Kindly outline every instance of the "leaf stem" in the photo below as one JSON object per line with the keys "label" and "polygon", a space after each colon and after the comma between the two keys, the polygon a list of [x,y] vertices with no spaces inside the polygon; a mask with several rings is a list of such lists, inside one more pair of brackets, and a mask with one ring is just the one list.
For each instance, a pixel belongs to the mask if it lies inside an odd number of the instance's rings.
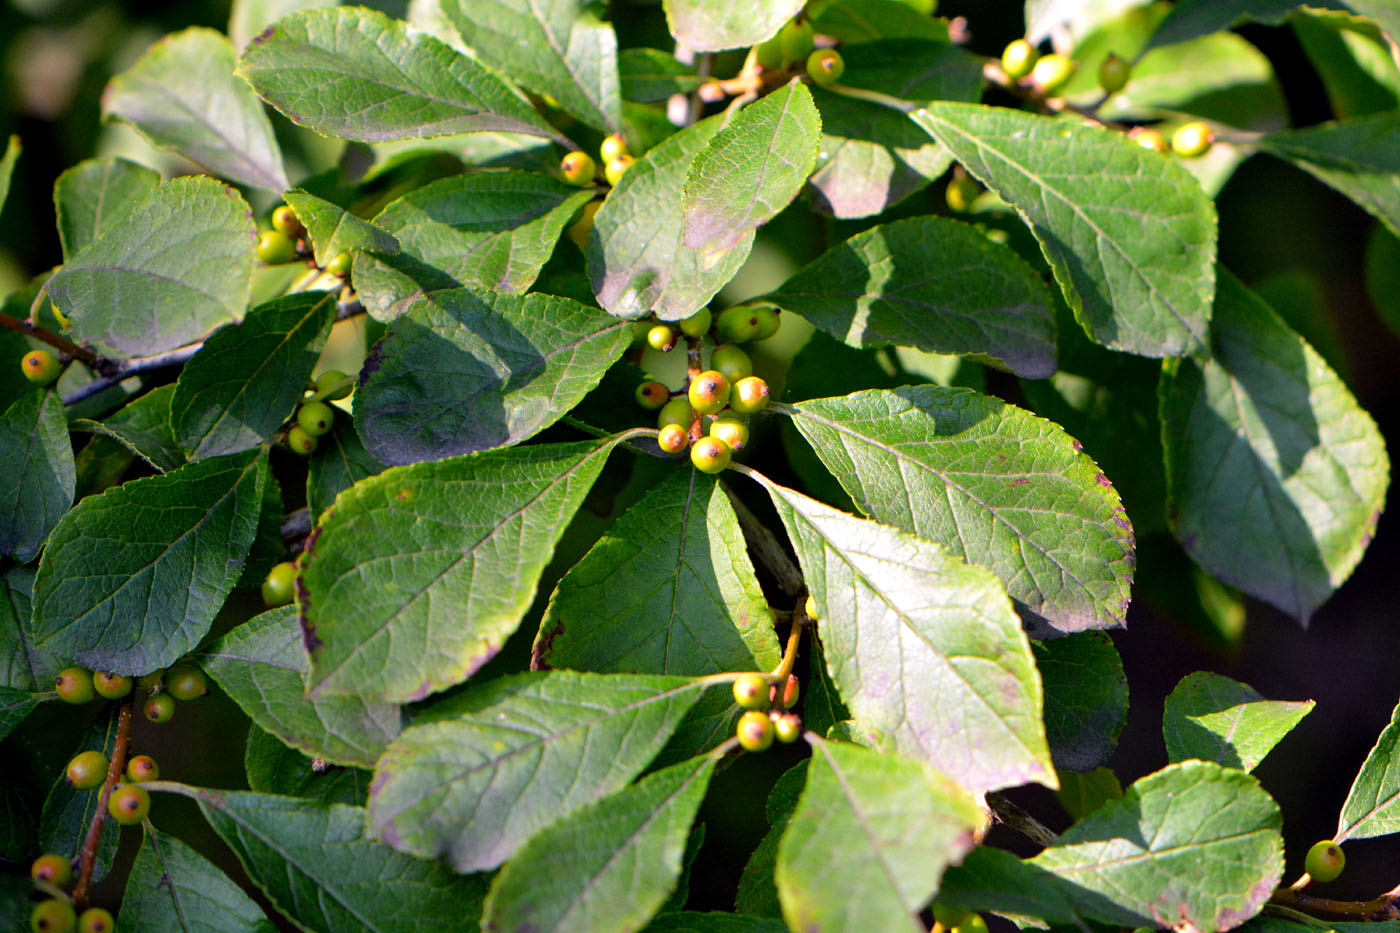
{"label": "leaf stem", "polygon": [[73,893],[75,908],[81,911],[86,905],[94,871],[103,828],[108,815],[108,801],[125,768],[127,750],[132,728],[134,701],[134,691],[121,702],[118,713],[117,731],[106,777],[99,794],[98,805],[89,825],[80,853],[79,874]]}
{"label": "leaf stem", "polygon": [[101,372],[119,364],[98,355],[92,351],[28,320],[20,320],[0,311],[0,325],[43,342],[71,357],[82,361]]}
{"label": "leaf stem", "polygon": [[806,626],[805,616],[799,612],[794,612],[783,656],[779,664],[774,670],[770,676],[775,682],[780,692],[785,684],[795,665],[802,634]]}

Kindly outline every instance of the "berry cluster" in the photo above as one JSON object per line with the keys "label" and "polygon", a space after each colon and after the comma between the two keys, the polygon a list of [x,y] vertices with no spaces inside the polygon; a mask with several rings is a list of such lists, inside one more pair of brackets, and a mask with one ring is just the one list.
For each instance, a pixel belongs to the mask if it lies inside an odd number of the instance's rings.
{"label": "berry cluster", "polygon": [[311,381],[295,415],[286,431],[285,438],[287,447],[295,453],[308,456],[317,449],[319,439],[332,429],[334,422],[334,409],[324,400],[338,400],[348,397],[353,388],[353,380],[344,373],[337,370],[327,370]]}
{"label": "berry cluster", "polygon": [[[604,138],[599,149],[602,167],[601,176],[608,186],[616,186],[635,160],[621,134],[614,133]],[[599,164],[587,152],[576,150],[565,154],[560,164],[560,173],[567,182],[580,186],[594,185],[599,177]],[[567,229],[567,235],[580,249],[584,249],[596,215],[602,204],[602,200],[593,200],[582,206],[577,220]]]}
{"label": "berry cluster", "polygon": [[[284,204],[275,208],[271,216],[271,229],[260,233],[257,249],[257,258],[267,265],[283,265],[303,259],[311,255],[307,231],[291,206]],[[348,278],[351,267],[351,256],[343,251],[328,262],[324,271],[344,280]]]}
{"label": "berry cluster", "polygon": [[746,711],[740,717],[736,726],[736,736],[741,747],[750,752],[761,752],[771,746],[775,738],[781,743],[793,743],[802,735],[803,727],[801,718],[795,713],[789,711],[800,695],[800,683],[795,675],[789,674],[781,683],[781,694],[773,677],[752,672],[741,674],[733,683],[733,694],[736,704]]}
{"label": "berry cluster", "polygon": [[833,84],[840,79],[844,71],[844,61],[839,52],[832,48],[816,48],[817,37],[811,23],[804,19],[798,18],[787,22],[774,37],[755,46],[753,50],[754,61],[768,74],[782,80],[799,67],[803,68],[814,83],[824,87]]}
{"label": "berry cluster", "polygon": [[963,908],[934,903],[933,908],[935,923],[934,931],[942,930],[951,933],[987,933],[988,927],[984,918],[978,913]]}

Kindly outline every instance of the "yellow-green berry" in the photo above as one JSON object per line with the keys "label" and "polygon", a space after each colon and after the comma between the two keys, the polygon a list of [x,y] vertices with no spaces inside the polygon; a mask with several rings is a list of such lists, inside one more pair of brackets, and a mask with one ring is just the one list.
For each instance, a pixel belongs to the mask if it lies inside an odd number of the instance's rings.
{"label": "yellow-green berry", "polygon": [[749,439],[749,429],[745,421],[739,417],[724,415],[715,418],[710,425],[708,432],[709,436],[720,439],[733,451],[743,450]]}
{"label": "yellow-green berry", "polygon": [[816,604],[813,598],[809,595],[806,599],[804,605],[804,614],[810,619],[818,621],[819,617]]}
{"label": "yellow-green berry", "polygon": [[163,684],[164,670],[162,669],[138,677],[136,681],[136,688],[144,692],[150,693],[159,691]]}
{"label": "yellow-green berry", "polygon": [[629,149],[625,140],[621,134],[615,133],[603,138],[599,151],[602,162],[606,164],[621,156],[630,155]]}
{"label": "yellow-green berry", "polygon": [[754,47],[755,60],[764,70],[771,71],[780,69],[783,65],[783,56],[780,35],[775,36],[760,43]]}
{"label": "yellow-green berry", "polygon": [[71,667],[60,671],[55,680],[55,690],[61,700],[71,704],[79,704],[86,703],[94,699],[96,695],[95,687],[91,672],[82,667]]}
{"label": "yellow-green berry", "polygon": [[711,414],[722,410],[729,402],[732,382],[721,372],[711,369],[699,374],[691,380],[687,391],[688,400],[693,409],[702,413]]}
{"label": "yellow-green berry", "polygon": [[325,271],[330,274],[342,279],[348,278],[352,267],[352,260],[349,252],[340,252],[327,263],[325,267]]}
{"label": "yellow-green berry", "polygon": [[720,372],[732,383],[753,374],[753,366],[750,356],[742,349],[730,343],[717,348],[712,355],[710,363],[711,368]]}
{"label": "yellow-green berry", "polygon": [[735,703],[743,709],[752,710],[767,708],[769,697],[769,685],[767,680],[763,675],[756,673],[744,673],[732,683],[732,691]]}
{"label": "yellow-green berry", "polygon": [[772,745],[774,737],[774,725],[766,713],[752,709],[740,717],[736,726],[736,735],[741,746],[746,750],[752,752],[762,752]]}
{"label": "yellow-green berry", "polygon": [[1037,60],[1031,72],[1032,83],[1044,94],[1052,94],[1063,86],[1073,77],[1076,67],[1075,62],[1067,56],[1053,52]]}
{"label": "yellow-green berry", "polygon": [[33,933],[72,933],[76,926],[76,915],[73,907],[67,900],[55,898],[43,901],[33,908],[30,919],[30,927]]}
{"label": "yellow-green berry", "polygon": [[602,205],[602,201],[591,201],[583,206],[578,220],[568,228],[567,235],[581,250],[586,248],[589,234],[593,226],[596,215]]}
{"label": "yellow-green berry", "polygon": [[159,769],[154,759],[145,755],[133,756],[128,762],[125,771],[127,780],[133,783],[142,783],[158,779]]}
{"label": "yellow-green berry", "polygon": [[52,352],[42,349],[37,349],[26,353],[21,359],[21,368],[24,375],[30,382],[40,385],[46,385],[58,378],[62,368],[60,362]]}
{"label": "yellow-green berry", "polygon": [[1321,840],[1310,847],[1305,860],[1305,870],[1313,880],[1323,883],[1335,880],[1344,869],[1346,860],[1344,852],[1338,844],[1331,840]]}
{"label": "yellow-green berry", "polygon": [[77,933],[112,933],[115,928],[115,922],[112,914],[103,908],[95,907],[90,907],[79,916],[77,922]]}
{"label": "yellow-green berry", "polygon": [[670,399],[658,412],[657,427],[662,428],[671,424],[678,425],[688,430],[694,418],[694,411],[687,398],[681,397]]}
{"label": "yellow-green berry", "polygon": [[290,562],[280,562],[272,567],[262,584],[261,591],[265,605],[271,608],[288,604],[293,601],[296,572],[294,565]]}
{"label": "yellow-green berry", "polygon": [[712,313],[708,307],[702,307],[701,309],[689,317],[682,320],[677,324],[684,335],[694,338],[701,338],[709,331],[712,321]]}
{"label": "yellow-green berry", "polygon": [[1172,135],[1171,148],[1180,156],[1190,158],[1198,157],[1206,153],[1214,142],[1214,135],[1210,126],[1201,121],[1191,121],[1179,127]]}
{"label": "yellow-green berry", "polygon": [[168,670],[165,680],[166,691],[177,700],[188,701],[204,696],[208,692],[207,683],[203,674],[198,668],[188,664],[177,664]]}
{"label": "yellow-green berry", "polygon": [[758,377],[750,376],[735,383],[729,399],[729,405],[736,412],[742,414],[752,414],[762,410],[768,405],[770,391],[766,381]]}
{"label": "yellow-green berry", "polygon": [[109,814],[121,825],[132,825],[140,822],[149,814],[150,800],[148,791],[142,786],[135,784],[123,784],[115,789],[109,797],[108,806]]}
{"label": "yellow-green berry", "polygon": [[773,718],[775,736],[780,743],[790,744],[796,742],[802,735],[803,727],[801,718],[793,713],[782,713]]}
{"label": "yellow-green berry", "polygon": [[560,166],[561,173],[566,181],[572,184],[581,186],[591,183],[596,173],[596,163],[587,153],[580,151],[574,151],[565,155],[561,161]]}
{"label": "yellow-green berry", "polygon": [[945,201],[951,209],[960,212],[965,212],[969,210],[973,202],[980,194],[982,189],[979,183],[963,171],[957,171],[950,180],[945,190]]}
{"label": "yellow-green berry", "polygon": [[775,306],[767,304],[749,306],[753,317],[757,322],[758,326],[751,340],[755,342],[765,340],[777,333],[781,325],[779,309]]}
{"label": "yellow-green berry", "polygon": [[618,185],[623,176],[630,168],[635,161],[632,156],[623,154],[607,162],[604,171],[604,176],[609,185],[614,186]]}
{"label": "yellow-green berry", "polygon": [[833,49],[820,49],[812,52],[808,57],[806,63],[806,68],[813,81],[820,86],[827,86],[833,84],[840,79],[844,71],[844,61],[840,53]]}
{"label": "yellow-green berry", "polygon": [[326,393],[325,398],[332,400],[345,399],[353,391],[354,385],[346,374],[338,370],[326,370],[316,377],[314,387],[317,393]]}
{"label": "yellow-green berry", "polygon": [[71,759],[65,770],[65,779],[70,786],[77,790],[87,790],[101,785],[106,778],[109,762],[107,757],[102,751],[88,750],[78,754]]}
{"label": "yellow-green berry", "polygon": [[112,700],[119,699],[130,693],[133,688],[133,681],[131,677],[120,675],[110,672],[95,672],[92,676],[95,691],[101,698]]}
{"label": "yellow-green berry", "polygon": [[163,693],[149,695],[143,705],[143,713],[150,722],[160,724],[167,722],[175,715],[175,701],[169,694]]}
{"label": "yellow-green berry", "polygon": [[334,412],[332,408],[323,402],[318,401],[305,404],[300,407],[296,415],[297,424],[312,437],[322,437],[331,430],[334,420]]}
{"label": "yellow-green berry", "polygon": [[667,424],[658,431],[657,443],[660,449],[667,453],[678,453],[684,450],[689,442],[689,437],[687,429],[678,424]]}
{"label": "yellow-green berry", "polygon": [[1030,74],[1037,61],[1039,53],[1026,39],[1017,39],[1007,45],[1002,54],[1001,62],[1003,71],[1013,80],[1019,80]]}
{"label": "yellow-green berry", "polygon": [[815,42],[815,28],[807,21],[798,22],[794,20],[789,22],[779,31],[778,38],[784,62],[790,64],[804,62],[813,51]]}
{"label": "yellow-green berry", "polygon": [[1101,63],[1098,72],[1100,85],[1105,92],[1112,94],[1122,89],[1128,82],[1131,72],[1131,66],[1126,60],[1114,53],[1110,53]]}
{"label": "yellow-green berry", "polygon": [[662,382],[650,380],[640,384],[635,391],[635,398],[639,405],[645,409],[654,410],[661,408],[670,400],[670,391]]}
{"label": "yellow-green berry", "polygon": [[988,926],[984,918],[979,913],[970,913],[963,921],[951,929],[960,933],[988,933]]}
{"label": "yellow-green berry", "polygon": [[693,466],[702,472],[713,474],[720,472],[728,466],[731,458],[730,448],[720,439],[708,436],[700,439],[691,446],[690,455]]}
{"label": "yellow-green berry", "polygon": [[284,204],[274,210],[271,217],[271,223],[274,229],[291,239],[295,239],[301,236],[306,232],[304,227],[292,207]]}
{"label": "yellow-green berry", "polygon": [[294,452],[306,456],[314,452],[319,444],[316,438],[299,425],[293,425],[287,433],[287,446]]}
{"label": "yellow-green berry", "polygon": [[1158,130],[1148,127],[1137,127],[1128,133],[1130,139],[1143,148],[1165,153],[1168,149],[1168,144],[1162,135]]}
{"label": "yellow-green berry", "polygon": [[661,352],[668,352],[675,347],[678,339],[676,331],[666,324],[658,324],[651,327],[647,333],[647,343],[654,349]]}
{"label": "yellow-green berry", "polygon": [[296,243],[284,233],[278,230],[269,230],[260,234],[257,249],[257,256],[266,265],[276,265],[290,263],[297,259]]}
{"label": "yellow-green berry", "polygon": [[761,327],[758,315],[753,306],[733,306],[721,312],[715,322],[715,329],[718,340],[729,343],[744,343],[755,339]]}
{"label": "yellow-green berry", "polygon": [[61,888],[66,886],[72,879],[72,865],[68,859],[56,853],[45,853],[36,858],[31,865],[31,877],[34,881],[52,885]]}

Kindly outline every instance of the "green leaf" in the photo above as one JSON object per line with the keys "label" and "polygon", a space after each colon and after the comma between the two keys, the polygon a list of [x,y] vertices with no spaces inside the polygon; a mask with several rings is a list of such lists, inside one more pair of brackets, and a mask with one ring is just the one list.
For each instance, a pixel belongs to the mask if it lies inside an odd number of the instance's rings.
{"label": "green leaf", "polygon": [[561,109],[603,134],[622,130],[617,40],[610,23],[600,21],[589,5],[581,0],[552,0],[545,5],[532,0],[439,0],[443,13],[481,62],[508,74],[526,88],[555,99]]}
{"label": "green leaf", "polygon": [[780,842],[775,874],[783,912],[790,929],[857,933],[925,929],[916,917],[937,890],[942,871],[972,849],[985,817],[970,795],[946,777],[922,764],[854,746],[808,738],[814,752],[805,787]]}
{"label": "green leaf", "polygon": [[267,462],[260,451],[208,459],[162,475],[136,479],[80,501],[59,523],[51,535],[35,580],[33,614],[36,639],[42,647],[94,669],[139,676],[169,665],[199,644],[238,578],[255,533]]}
{"label": "green leaf", "polygon": [[234,182],[279,193],[288,187],[282,156],[264,108],[247,84],[235,75],[236,54],[228,38],[213,30],[196,27],[167,35],[147,50],[135,64],[111,80],[101,98],[104,119],[128,122],[155,146],[174,150],[215,174]]}
{"label": "green leaf", "polygon": [[[1035,925],[1085,928],[1088,921],[1122,927],[1159,926],[1154,914],[1145,917],[1125,907],[1118,906],[1116,894],[1106,897],[1021,859],[1008,851],[988,846],[979,846],[967,855],[963,863],[946,870],[938,897],[939,905],[985,911],[994,911],[1004,916],[1036,921]],[[1164,915],[1159,925],[1170,926]]]}
{"label": "green leaf", "polygon": [[125,930],[161,930],[185,933],[272,933],[277,929],[252,898],[207,859],[174,837],[160,832],[146,824],[143,839],[128,877],[119,915],[119,926]]}
{"label": "green leaf", "polygon": [[1332,111],[1340,120],[1395,109],[1400,103],[1400,70],[1390,56],[1388,42],[1381,30],[1372,23],[1344,12],[1303,8],[1290,17],[1289,23],[1326,89]]}
{"label": "green leaf", "polygon": [[1184,0],[1173,5],[1171,13],[1166,17],[1153,37],[1149,47],[1170,45],[1208,34],[1222,31],[1249,21],[1278,24],[1300,5],[1299,0]]}
{"label": "green leaf", "polygon": [[121,158],[86,159],[65,171],[55,181],[54,198],[60,239],[65,260],[70,260],[89,243],[122,221],[138,201],[157,188],[161,181],[159,172]]}
{"label": "green leaf", "polygon": [[1055,797],[1073,821],[1081,820],[1108,801],[1122,798],[1123,792],[1121,784],[1114,771],[1106,767],[1100,767],[1086,773],[1059,772],[1061,786]]}
{"label": "green leaf", "polygon": [[1230,274],[1220,276],[1213,327],[1212,357],[1209,361],[1185,360],[1165,370],[1161,387],[1161,416],[1167,469],[1169,519],[1185,550],[1214,576],[1295,616],[1302,624],[1356,566],[1374,532],[1388,482],[1389,467],[1384,442],[1373,421],[1316,352],[1286,326],[1269,307]]}
{"label": "green leaf", "polygon": [[793,421],[860,509],[872,517],[941,544],[961,558],[994,571],[1021,607],[1064,632],[1121,625],[1129,602],[1134,543],[1131,526],[1109,481],[1059,426],[994,398],[963,389],[929,385],[852,393],[846,397],[807,401],[790,407]]}
{"label": "green leaf", "polygon": [[738,5],[721,0],[663,0],[670,32],[679,42],[696,51],[715,51],[752,45],[770,38],[804,6],[802,0],[760,0]]}
{"label": "green leaf", "polygon": [[1079,40],[1132,9],[1143,5],[1144,0],[1025,0],[1026,39],[1037,45],[1053,34],[1064,37],[1064,41],[1074,40],[1075,58],[1079,57]]}
{"label": "green leaf", "polygon": [[356,423],[368,453],[380,461],[396,465],[479,451],[518,443],[537,434],[579,403],[632,343],[632,324],[569,299],[541,294],[520,296],[476,292],[461,288],[435,292],[410,304],[370,353],[354,402]]}
{"label": "green leaf", "polygon": [[485,903],[483,923],[489,929],[521,931],[574,929],[583,930],[632,930],[641,928],[665,902],[678,879],[690,829],[717,761],[708,756],[671,766],[565,816],[524,843],[496,877]]}
{"label": "green leaf", "polygon": [[913,114],[912,119],[952,152],[965,168],[1018,211],[1035,235],[1077,319],[1093,339],[1109,348],[1155,357],[1183,355],[1205,346],[1214,285],[1216,218],[1213,203],[1186,170],[1165,155],[1145,150],[1117,132],[1012,110],[957,103],[936,102]]}
{"label": "green leaf", "polygon": [[192,461],[248,449],[264,442],[278,430],[298,404],[336,317],[336,295],[331,292],[301,292],[276,299],[251,310],[243,322],[216,331],[182,371],[170,401],[170,423],[180,446]]}
{"label": "green leaf", "polygon": [[1213,761],[1230,768],[1252,771],[1274,746],[1312,710],[1315,701],[1290,702],[1266,700],[1249,686],[1217,674],[1197,670],[1183,678],[1166,699],[1163,720],[1163,732],[1169,761],[1176,762],[1191,758]]}
{"label": "green leaf", "polygon": [[527,611],[555,546],[616,443],[617,439],[511,448],[391,469],[347,489],[320,518],[301,560],[300,606],[313,668],[307,681],[312,693],[352,693],[400,702],[415,700],[467,678],[497,652]]}
{"label": "green leaf", "polygon": [[236,50],[240,51],[266,28],[284,16],[300,10],[336,6],[340,0],[233,0],[227,32]]}
{"label": "green leaf", "polygon": [[855,235],[802,268],[767,298],[786,311],[794,311],[851,347],[909,346],[935,353],[976,354],[998,359],[1024,378],[1044,378],[1055,371],[1055,323],[1052,296],[1033,269],[1010,248],[993,243],[973,225],[931,216],[919,216],[882,224]]}
{"label": "green leaf", "polygon": [[1371,838],[1400,832],[1400,765],[1400,706],[1396,706],[1390,722],[1381,733],[1358,773],[1342,807],[1334,840],[1339,842],[1353,838]]}
{"label": "green leaf", "polygon": [[4,154],[0,159],[0,209],[2,209],[7,199],[15,166],[22,148],[20,138],[16,135],[11,134],[8,139]]}
{"label": "green leaf", "polygon": [[457,924],[472,924],[480,915],[487,882],[483,877],[459,877],[431,862],[410,858],[364,837],[365,811],[358,807],[246,792],[203,789],[164,781],[147,785],[154,791],[173,792],[196,800],[206,820],[234,852],[251,880],[279,910],[305,929],[424,933],[442,929],[443,917]]}
{"label": "green leaf", "polygon": [[1261,149],[1291,162],[1338,191],[1384,223],[1393,234],[1400,235],[1400,117],[1392,111],[1353,119],[1272,134],[1257,141]]}
{"label": "green leaf", "polygon": [[753,474],[767,489],[792,542],[818,610],[822,643],[831,677],[858,723],[874,740],[910,758],[927,761],[975,792],[1036,781],[1054,787],[1055,780],[1041,720],[1041,685],[1021,623],[995,576],[965,563],[936,544],[880,524],[843,513]]}
{"label": "green leaf", "polygon": [[678,93],[688,93],[698,88],[702,82],[693,68],[676,60],[672,54],[657,49],[645,48],[622,49],[618,55],[618,66],[622,96],[629,101],[648,103],[661,102]]}
{"label": "green leaf", "polygon": [[1133,783],[1121,801],[1109,802],[1064,833],[1056,843],[1028,861],[1145,919],[1137,922],[1157,926],[1188,924],[1203,930],[1230,929],[1259,912],[1280,881],[1284,865],[1279,807],[1251,775],[1210,762],[1190,761],[1170,765]]}
{"label": "green leaf", "polygon": [[22,566],[11,566],[0,572],[0,685],[26,691],[51,690],[57,673],[67,664],[34,645],[31,628],[31,598],[34,569]]}
{"label": "green leaf", "polygon": [[[822,120],[822,137],[817,169],[808,180],[815,209],[836,217],[853,218],[878,214],[942,175],[951,161],[951,155],[900,111],[838,92],[814,87],[812,93]],[[980,62],[966,51],[945,41],[890,39],[845,46],[841,51],[846,64],[842,85],[875,92],[919,106],[935,100],[977,101],[983,88]],[[913,11],[900,2],[889,2],[890,9]],[[914,14],[915,19],[933,26],[934,20]]]}
{"label": "green leaf", "polygon": [[821,118],[804,83],[796,79],[741,110],[698,151],[690,164],[682,190],[683,246],[708,253],[732,249],[751,232],[766,223],[792,202],[815,167],[821,136]]}
{"label": "green leaf", "polygon": [[295,607],[288,606],[266,612],[237,627],[198,655],[199,663],[256,724],[288,745],[331,763],[371,766],[402,729],[402,716],[398,706],[366,700],[357,696],[332,696],[314,699],[304,695],[303,677],[309,669]]}
{"label": "green leaf", "polygon": [[428,138],[459,133],[501,131],[564,140],[535,113],[528,101],[494,72],[433,37],[375,11],[353,6],[293,13],[267,29],[245,48],[237,70],[264,99],[294,122],[323,135],[365,142]]}
{"label": "green leaf", "polygon": [[[101,787],[78,791],[69,785],[64,774],[60,772],[53,781],[44,800],[39,819],[38,838],[40,852],[77,853],[85,843],[86,837],[101,800]],[[81,729],[78,740],[72,747],[70,756],[86,750],[99,750],[110,758],[115,748],[118,718],[115,707],[110,706]],[[101,881],[111,868],[118,849],[121,826],[109,818],[104,823],[98,842],[92,881]]]}
{"label": "green leaf", "polygon": [[482,291],[526,292],[552,254],[564,225],[593,194],[540,173],[505,170],[453,176],[419,187],[388,205],[375,219],[375,223],[396,238],[402,250],[395,255],[363,254],[356,259],[355,283],[367,308],[376,319],[390,321],[422,293],[466,286]]}
{"label": "green leaf", "polygon": [[367,799],[371,774],[368,770],[352,767],[341,767],[320,763],[283,743],[280,739],[256,726],[250,726],[245,747],[244,767],[250,789],[262,793],[318,799],[328,803],[342,803],[362,807]]}
{"label": "green leaf", "polygon": [[341,253],[353,250],[372,250],[389,254],[396,253],[400,247],[396,238],[375,224],[357,217],[335,204],[317,197],[298,188],[286,192],[283,197],[286,203],[293,208],[299,221],[307,228],[317,264],[324,267]]}
{"label": "green leaf", "polygon": [[328,508],[339,494],[361,480],[385,470],[385,465],[366,452],[351,418],[337,417],[331,432],[320,438],[316,453],[308,462],[306,497],[314,520]]}
{"label": "green leaf", "polygon": [[585,674],[557,671],[507,676],[457,694],[433,714],[434,721],[410,725],[385,753],[376,768],[369,809],[371,833],[398,849],[421,857],[445,857],[458,872],[481,871],[499,866],[535,834],[565,816],[626,786],[654,757],[700,695],[703,683],[676,677]]}
{"label": "green leaf", "polygon": [[722,128],[721,118],[716,115],[676,133],[635,161],[611,192],[596,215],[586,254],[592,287],[600,305],[614,315],[635,320],[653,312],[660,320],[675,321],[689,316],[703,306],[735,275],[752,248],[752,231],[726,252],[708,254],[683,245],[682,191],[692,159]]}
{"label": "green leaf", "polygon": [[0,555],[8,555],[20,563],[27,563],[36,555],[51,531],[72,505],[76,484],[76,470],[62,403],[55,391],[35,391],[24,394],[0,414]]}
{"label": "green leaf", "polygon": [[607,672],[634,672],[699,675],[729,671],[773,669],[780,660],[771,611],[755,577],[739,524],[723,485],[695,470],[676,470],[622,515],[599,542],[562,578],[549,603],[534,646],[536,666]]}
{"label": "green leaf", "polygon": [[235,191],[208,177],[194,176],[166,181],[140,199],[118,223],[108,223],[48,281],[48,295],[57,307],[72,320],[71,338],[120,355],[150,354],[197,341],[219,324],[240,319],[246,305],[257,237],[249,207]]}
{"label": "green leaf", "polygon": [[[945,43],[950,42],[948,20],[930,16],[935,3],[916,0],[834,0],[808,8],[807,12],[816,32],[839,40],[846,45],[841,50],[844,55],[856,45],[888,39],[914,39]],[[860,80],[858,76],[848,74],[842,77]]]}
{"label": "green leaf", "polygon": [[0,741],[7,737],[28,715],[41,701],[53,698],[51,694],[35,694],[26,689],[0,685]]}
{"label": "green leaf", "polygon": [[1044,685],[1046,731],[1055,767],[1060,771],[1086,772],[1106,763],[1127,720],[1129,689],[1122,661],[1107,634],[1102,632],[1084,632],[1062,638],[1031,642],[1035,660]]}
{"label": "green leaf", "polygon": [[644,933],[787,933],[787,928],[780,920],[764,917],[749,916],[717,911],[713,912],[687,911],[661,914],[644,928]]}
{"label": "green leaf", "polygon": [[74,430],[84,430],[112,438],[143,459],[158,471],[167,472],[176,469],[187,461],[180,449],[171,426],[170,407],[175,388],[173,383],[152,389],[128,403],[103,422],[77,419],[69,426]]}

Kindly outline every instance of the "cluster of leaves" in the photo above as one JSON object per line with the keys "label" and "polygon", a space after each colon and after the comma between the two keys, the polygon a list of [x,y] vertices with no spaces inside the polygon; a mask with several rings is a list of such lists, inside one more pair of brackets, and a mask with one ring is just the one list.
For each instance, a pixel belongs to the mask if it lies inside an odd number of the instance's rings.
{"label": "cluster of leaves", "polygon": [[[1345,120],[1291,131],[1269,62],[1230,28],[1257,3],[1027,4],[1027,39],[1057,35],[1082,66],[1052,98],[1005,84],[920,0],[665,0],[670,32],[696,68],[663,49],[620,48],[613,26],[582,1],[448,0],[413,5],[412,25],[360,7],[236,2],[228,36],[197,28],[165,37],[108,86],[103,111],[210,173],[169,179],[121,158],[90,159],[64,172],[54,191],[64,264],[5,300],[0,346],[0,738],[19,730],[67,664],[140,677],[190,656],[251,719],[244,791],[152,781],[152,794],[190,797],[274,909],[303,929],[417,929],[473,920],[492,930],[917,930],[930,904],[998,913],[1028,924],[1228,929],[1256,919],[1283,880],[1282,813],[1249,772],[1308,710],[1205,672],[1180,683],[1162,719],[1170,765],[1123,786],[1104,766],[1126,718],[1127,688],[1108,630],[1123,624],[1133,584],[1135,529],[1167,529],[1230,606],[1247,594],[1306,621],[1355,568],[1373,534],[1389,478],[1383,439],[1334,370],[1258,295],[1217,263],[1214,195],[1241,159],[1258,151],[1299,165],[1400,233],[1398,71],[1380,54],[1400,25],[1386,4],[1351,0],[1349,13],[1268,5],[1272,23],[1292,16]],[[764,226],[859,219],[861,228],[756,298],[782,310],[783,328],[754,355],[774,394],[737,469],[713,478],[659,451],[631,397],[645,370],[677,390],[694,371],[639,345],[636,322],[680,321],[729,296]],[[733,753],[733,679],[780,665],[782,633],[802,639],[806,757],[771,788],[768,834],[749,858],[730,916],[683,911],[706,788]],[[147,822],[118,913],[123,929],[267,929],[263,908],[197,851]],[[1029,859],[981,843],[1003,789],[1031,783],[1059,789],[1076,823]],[[1400,832],[1400,708],[1344,803],[1335,841]],[[79,851],[99,798],[55,782],[36,827],[16,818],[1,839],[7,859]],[[309,381],[334,358],[359,376],[353,398],[305,465],[278,445]],[[813,87],[800,67],[748,53],[797,17],[844,58],[841,80]],[[258,264],[255,214],[284,198],[304,224],[311,269]],[[579,186],[560,178],[559,157],[614,133],[638,156],[615,185]],[[1209,120],[1221,142],[1193,166],[1129,140],[1130,126]],[[955,163],[985,188],[960,219],[908,208]],[[343,140],[339,164],[291,183],[279,136]],[[296,602],[249,618],[244,599],[294,550]],[[17,362],[40,339],[76,358],[53,389],[24,382]],[[1125,87],[1104,99],[1092,74],[1109,51],[1134,63]],[[102,829],[82,869],[100,878],[112,864],[118,833]],[[77,747],[114,751],[116,714],[94,720]],[[599,199],[580,252],[560,234]],[[353,257],[353,290],[320,271],[343,252]],[[983,390],[1014,385],[1035,413]],[[703,359],[712,342],[691,336],[682,357]],[[1,197],[19,150],[14,143],[0,168]]]}

